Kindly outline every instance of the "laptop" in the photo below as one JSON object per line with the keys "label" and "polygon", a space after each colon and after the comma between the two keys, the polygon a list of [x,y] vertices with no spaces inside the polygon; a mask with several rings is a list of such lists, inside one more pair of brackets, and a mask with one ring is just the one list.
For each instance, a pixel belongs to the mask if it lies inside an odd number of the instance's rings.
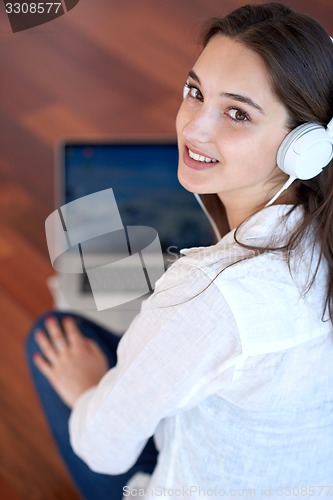
{"label": "laptop", "polygon": [[[141,302],[152,293],[156,281],[173,262],[181,257],[180,250],[184,248],[213,245],[218,236],[197,198],[182,187],[177,179],[178,149],[175,138],[147,137],[133,138],[125,137],[99,140],[85,139],[66,139],[57,144],[55,161],[56,179],[56,208],[62,207],[63,218],[71,216],[72,225],[76,227],[85,221],[93,232],[87,237],[78,234],[77,239],[86,240],[80,247],[83,269],[77,269],[77,256],[68,251],[64,256],[65,264],[48,283],[54,298],[56,307],[77,312],[120,334],[124,332],[140,309]],[[86,203],[85,209],[78,212],[77,207]],[[105,223],[110,230],[97,229]],[[99,235],[92,239],[91,234]]]}

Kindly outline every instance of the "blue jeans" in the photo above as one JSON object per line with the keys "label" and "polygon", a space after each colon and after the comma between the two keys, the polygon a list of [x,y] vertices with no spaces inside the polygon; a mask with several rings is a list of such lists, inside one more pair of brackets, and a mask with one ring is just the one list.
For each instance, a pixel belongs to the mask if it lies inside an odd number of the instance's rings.
{"label": "blue jeans", "polygon": [[107,357],[110,367],[116,365],[116,352],[119,338],[102,327],[97,325],[90,321],[75,314],[56,311],[50,311],[38,319],[28,336],[26,347],[27,358],[32,377],[50,428],[60,453],[81,496],[86,500],[121,500],[123,495],[123,488],[134,474],[140,471],[151,474],[155,467],[157,459],[157,452],[152,437],[147,443],[136,464],[126,473],[114,476],[96,473],[90,470],[86,464],[73,453],[69,440],[68,423],[71,410],[59,397],[47,380],[36,367],[32,360],[34,354],[40,350],[34,339],[34,334],[37,329],[45,330],[44,322],[47,317],[52,315],[60,321],[66,316],[74,318],[83,334],[97,342]]}

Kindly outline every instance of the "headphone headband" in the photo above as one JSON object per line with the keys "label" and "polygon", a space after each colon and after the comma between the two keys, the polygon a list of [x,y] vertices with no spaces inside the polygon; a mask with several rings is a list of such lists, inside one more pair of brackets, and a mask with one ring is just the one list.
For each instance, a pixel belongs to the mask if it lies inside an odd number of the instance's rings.
{"label": "headphone headband", "polygon": [[[292,177],[304,180],[310,179],[320,174],[325,167],[329,164],[333,157],[333,117],[326,128],[316,123],[306,123],[297,127],[287,135],[281,144],[277,154],[277,165],[286,173]],[[333,43],[333,37],[330,38]]]}

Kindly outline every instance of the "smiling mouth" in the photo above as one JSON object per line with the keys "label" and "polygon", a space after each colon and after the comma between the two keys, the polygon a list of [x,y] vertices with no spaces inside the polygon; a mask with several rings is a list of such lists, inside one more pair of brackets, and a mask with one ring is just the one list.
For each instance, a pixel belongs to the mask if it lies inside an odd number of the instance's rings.
{"label": "smiling mouth", "polygon": [[202,171],[210,169],[215,167],[219,162],[217,159],[200,154],[193,151],[187,146],[185,145],[183,157],[183,161],[186,166],[193,170]]}
{"label": "smiling mouth", "polygon": [[216,163],[219,161],[213,158],[197,154],[198,153],[195,153],[188,148],[188,153],[190,157],[196,161],[204,163]]}

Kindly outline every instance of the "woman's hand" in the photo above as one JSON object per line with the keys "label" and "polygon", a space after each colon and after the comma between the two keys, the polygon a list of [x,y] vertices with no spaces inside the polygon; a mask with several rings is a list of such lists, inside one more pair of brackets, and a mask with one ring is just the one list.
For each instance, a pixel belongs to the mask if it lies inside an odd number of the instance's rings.
{"label": "woman's hand", "polygon": [[37,353],[34,357],[35,364],[44,375],[65,403],[72,408],[77,398],[86,390],[96,385],[109,369],[107,358],[96,343],[82,335],[73,319],[69,317],[64,319],[62,324],[65,336],[58,322],[55,318],[51,317],[45,321],[45,325],[50,337],[40,330],[36,332],[36,341],[43,355]]}

